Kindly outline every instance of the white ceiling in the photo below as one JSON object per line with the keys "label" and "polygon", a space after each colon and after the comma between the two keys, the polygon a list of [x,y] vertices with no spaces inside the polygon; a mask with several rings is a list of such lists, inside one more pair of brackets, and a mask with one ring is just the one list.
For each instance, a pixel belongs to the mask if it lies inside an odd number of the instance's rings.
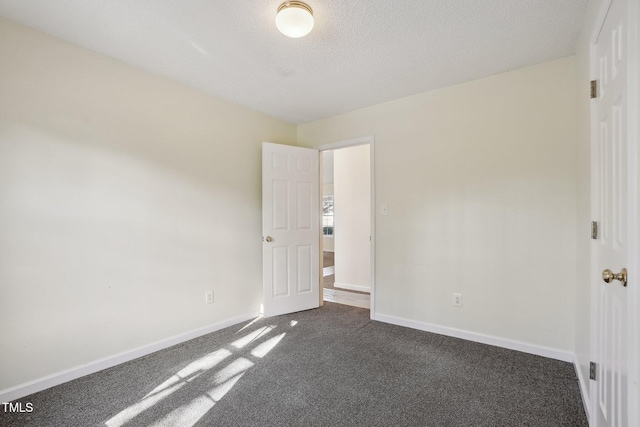
{"label": "white ceiling", "polygon": [[297,124],[308,122],[383,102],[575,54],[577,38],[588,0],[306,0],[314,10],[315,28],[306,38],[290,39],[279,33],[274,24],[276,10],[281,0],[0,0],[0,15],[141,68],[185,83],[209,93]]}

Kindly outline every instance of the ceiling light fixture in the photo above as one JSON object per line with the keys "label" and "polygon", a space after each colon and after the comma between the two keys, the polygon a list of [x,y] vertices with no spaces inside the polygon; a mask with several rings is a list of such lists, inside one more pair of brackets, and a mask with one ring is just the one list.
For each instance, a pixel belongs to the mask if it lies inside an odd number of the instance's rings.
{"label": "ceiling light fixture", "polygon": [[276,18],[276,25],[279,31],[286,36],[293,38],[299,38],[307,35],[312,29],[314,25],[313,12],[310,6],[305,3],[298,1],[286,1],[278,7]]}

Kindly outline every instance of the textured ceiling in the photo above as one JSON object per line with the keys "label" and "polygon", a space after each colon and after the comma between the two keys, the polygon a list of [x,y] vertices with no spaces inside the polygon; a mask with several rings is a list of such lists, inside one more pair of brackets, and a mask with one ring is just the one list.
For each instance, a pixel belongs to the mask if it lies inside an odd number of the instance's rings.
{"label": "textured ceiling", "polygon": [[209,93],[297,124],[312,121],[383,102],[574,54],[581,24],[588,0],[308,0],[316,21],[313,31],[303,39],[289,39],[275,29],[275,13],[280,0],[0,0],[0,15],[157,74],[172,78]]}

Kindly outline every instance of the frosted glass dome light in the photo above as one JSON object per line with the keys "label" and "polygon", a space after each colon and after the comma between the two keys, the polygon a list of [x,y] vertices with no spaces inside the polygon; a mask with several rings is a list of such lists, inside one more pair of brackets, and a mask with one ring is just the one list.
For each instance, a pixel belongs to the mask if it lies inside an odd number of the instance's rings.
{"label": "frosted glass dome light", "polygon": [[286,1],[279,6],[276,17],[276,25],[279,31],[286,36],[293,38],[299,38],[308,34],[312,29],[314,25],[313,12],[311,8],[305,3],[298,1]]}

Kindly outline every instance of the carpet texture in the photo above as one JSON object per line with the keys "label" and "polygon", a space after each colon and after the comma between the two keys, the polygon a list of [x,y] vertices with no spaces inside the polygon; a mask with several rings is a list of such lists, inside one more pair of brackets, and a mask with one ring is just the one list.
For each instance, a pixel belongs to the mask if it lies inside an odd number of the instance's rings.
{"label": "carpet texture", "polygon": [[31,402],[35,410],[29,414],[9,414],[0,412],[0,425],[5,426],[247,426],[533,426],[587,426],[574,369],[571,364],[518,352],[372,321],[367,310],[327,302],[322,308],[293,314],[257,320],[225,329],[21,399],[22,403]]}

